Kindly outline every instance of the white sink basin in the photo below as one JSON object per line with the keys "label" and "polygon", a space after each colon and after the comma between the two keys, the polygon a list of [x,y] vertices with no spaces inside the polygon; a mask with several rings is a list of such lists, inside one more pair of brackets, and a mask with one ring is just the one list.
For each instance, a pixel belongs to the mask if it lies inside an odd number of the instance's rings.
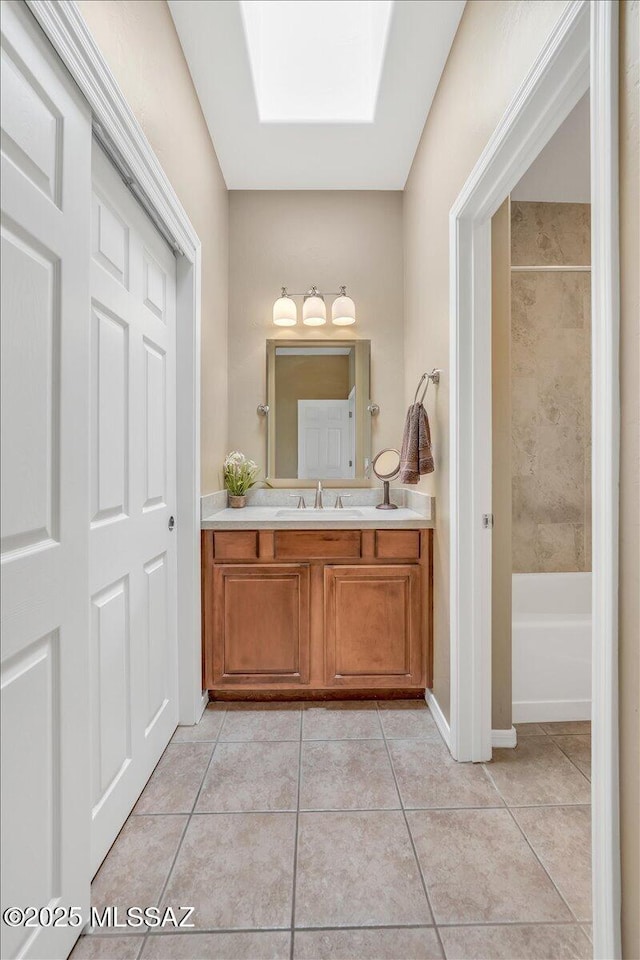
{"label": "white sink basin", "polygon": [[307,508],[305,509],[282,509],[277,511],[276,517],[280,519],[294,519],[302,521],[311,519],[328,520],[346,520],[360,518],[362,514],[361,510],[342,508],[344,509],[327,508],[323,509]]}

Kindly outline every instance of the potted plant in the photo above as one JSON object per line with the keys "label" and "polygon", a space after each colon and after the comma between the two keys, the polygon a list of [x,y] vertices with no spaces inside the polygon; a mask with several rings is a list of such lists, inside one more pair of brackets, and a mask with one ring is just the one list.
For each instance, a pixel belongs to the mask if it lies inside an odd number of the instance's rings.
{"label": "potted plant", "polygon": [[246,506],[246,493],[256,484],[259,471],[258,465],[239,451],[233,451],[227,455],[224,462],[223,471],[224,483],[228,493],[228,507],[239,508]]}

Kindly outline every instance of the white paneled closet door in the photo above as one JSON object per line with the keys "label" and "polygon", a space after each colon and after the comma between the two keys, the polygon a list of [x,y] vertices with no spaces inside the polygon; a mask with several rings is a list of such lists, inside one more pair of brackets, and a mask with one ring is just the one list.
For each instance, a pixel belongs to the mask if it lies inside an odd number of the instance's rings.
{"label": "white paneled closet door", "polygon": [[[87,767],[89,752],[89,637],[87,516],[89,512],[89,326],[88,321],[91,170],[91,124],[89,110],[22,3],[5,2],[2,11],[1,89],[2,93],[1,188],[2,278],[2,439],[1,462],[2,504],[1,564],[2,612],[2,907],[77,907],[86,919],[89,899],[90,794]],[[79,928],[59,926],[12,927],[2,923],[2,958],[65,958],[72,946]]]}
{"label": "white paneled closet door", "polygon": [[332,478],[340,479],[355,477],[355,450],[352,443],[354,437],[351,400],[310,400],[302,399],[297,401],[298,429],[298,477],[315,479]]}
{"label": "white paneled closet door", "polygon": [[176,500],[175,412],[176,408],[176,263],[173,254],[98,146],[94,141],[91,259],[91,414],[90,605],[91,609],[92,869],[97,870],[175,729],[177,717],[176,533],[171,529]]}

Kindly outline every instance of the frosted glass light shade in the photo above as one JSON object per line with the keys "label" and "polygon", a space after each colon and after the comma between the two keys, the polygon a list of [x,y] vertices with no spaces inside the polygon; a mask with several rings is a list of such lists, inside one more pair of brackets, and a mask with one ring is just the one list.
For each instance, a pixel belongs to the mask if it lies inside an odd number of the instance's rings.
{"label": "frosted glass light shade", "polygon": [[305,296],[303,307],[303,323],[308,326],[319,326],[326,324],[326,306],[323,297],[317,295]]}
{"label": "frosted glass light shade", "polygon": [[297,308],[293,299],[287,295],[283,295],[275,301],[273,309],[273,324],[280,326],[292,326],[297,324]]}
{"label": "frosted glass light shade", "polygon": [[345,295],[341,295],[333,302],[332,309],[332,322],[334,325],[345,326],[354,324],[356,320],[355,304],[351,298]]}

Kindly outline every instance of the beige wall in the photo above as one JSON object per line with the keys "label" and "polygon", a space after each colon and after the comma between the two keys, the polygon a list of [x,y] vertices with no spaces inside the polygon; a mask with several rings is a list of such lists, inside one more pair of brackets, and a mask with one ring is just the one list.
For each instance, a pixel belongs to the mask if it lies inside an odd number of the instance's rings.
{"label": "beige wall", "polygon": [[201,481],[203,494],[220,488],[221,483],[220,468],[227,446],[227,309],[228,287],[228,194],[167,4],[162,0],[80,0],[79,7],[84,18],[188,215],[202,243],[202,300]]}
{"label": "beige wall", "polygon": [[[586,272],[513,271],[511,279],[511,345],[512,529],[513,573],[591,571],[591,372],[590,275]],[[511,260],[514,265],[578,266],[590,264],[590,204],[577,203],[546,203],[511,200]]]}
{"label": "beige wall", "polygon": [[436,471],[421,483],[421,487],[437,497],[437,524],[434,541],[434,641],[434,692],[446,716],[449,712],[449,369],[449,211],[516,89],[522,82],[565,5],[565,0],[526,0],[468,0],[413,163],[404,194],[405,308],[405,402],[411,400],[414,383],[424,370],[442,366],[444,373],[438,390],[431,394],[429,409],[436,462]]}
{"label": "beige wall", "polygon": [[[381,407],[380,415],[373,419],[373,451],[389,446],[400,446],[405,410],[403,359],[403,307],[402,194],[398,192],[340,191],[230,191],[229,447],[241,450],[266,467],[266,421],[256,414],[256,406],[266,398],[266,339],[369,339],[371,343],[371,396]],[[299,326],[279,329],[272,324],[272,305],[285,283],[290,291],[302,292],[314,283],[322,290],[336,291],[344,283],[356,303],[357,323],[352,327],[303,327],[299,300]],[[332,298],[327,299],[329,319]]]}
{"label": "beige wall", "polygon": [[640,725],[639,712],[640,690],[640,448],[640,291],[639,268],[640,161],[639,152],[640,128],[639,56],[640,22],[638,0],[625,0],[621,5],[620,92],[620,229],[621,251],[621,426],[619,666],[620,752],[622,892],[622,927],[623,957],[627,960],[636,960],[640,955]]}

